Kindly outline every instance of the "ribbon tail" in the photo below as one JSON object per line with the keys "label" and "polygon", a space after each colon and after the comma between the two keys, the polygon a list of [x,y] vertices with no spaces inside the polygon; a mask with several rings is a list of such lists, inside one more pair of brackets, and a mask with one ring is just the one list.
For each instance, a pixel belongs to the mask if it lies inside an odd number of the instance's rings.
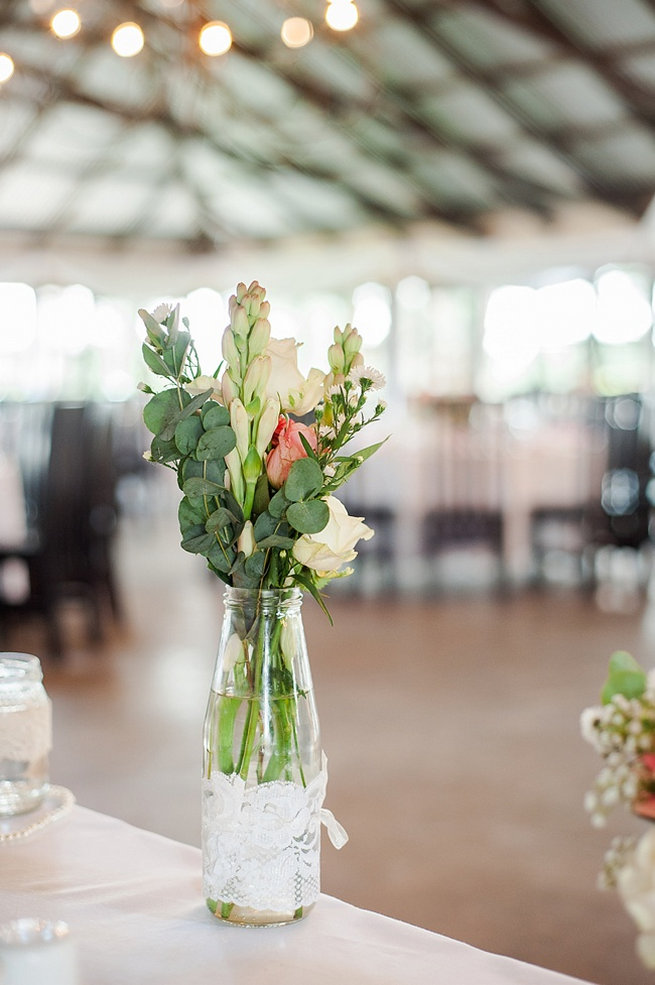
{"label": "ribbon tail", "polygon": [[334,847],[339,850],[348,842],[349,837],[344,827],[336,819],[331,811],[325,808],[321,808],[320,813],[320,818],[321,822],[326,827],[329,839]]}

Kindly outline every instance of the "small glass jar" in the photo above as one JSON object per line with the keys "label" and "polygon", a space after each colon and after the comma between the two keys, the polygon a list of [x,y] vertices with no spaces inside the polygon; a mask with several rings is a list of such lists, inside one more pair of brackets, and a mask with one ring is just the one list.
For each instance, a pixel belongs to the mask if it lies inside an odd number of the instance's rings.
{"label": "small glass jar", "polygon": [[30,654],[0,651],[0,817],[25,813],[37,807],[42,801],[48,788],[49,774],[49,755],[52,743],[51,703],[42,682],[42,668],[38,658]]}
{"label": "small glass jar", "polygon": [[76,985],[79,981],[77,955],[70,936],[67,924],[62,921],[43,920],[34,918],[21,918],[0,926],[0,981],[5,985],[55,985]]}

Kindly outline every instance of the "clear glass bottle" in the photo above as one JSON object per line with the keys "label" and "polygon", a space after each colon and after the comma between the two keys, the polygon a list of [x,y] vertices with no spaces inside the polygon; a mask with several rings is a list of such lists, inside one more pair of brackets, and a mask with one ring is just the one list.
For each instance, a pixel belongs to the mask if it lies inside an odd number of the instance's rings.
{"label": "clear glass bottle", "polygon": [[298,589],[256,591],[229,587],[224,596],[224,617],[215,670],[204,725],[202,840],[204,892],[208,906],[218,919],[248,927],[286,924],[305,916],[320,894],[320,815],[327,778],[322,758],[319,729],[301,612],[302,594]]}
{"label": "clear glass bottle", "polygon": [[42,682],[42,668],[38,658],[32,654],[4,652],[0,654],[0,816],[9,816],[27,812],[37,807],[43,799],[48,788],[49,774],[49,756],[52,742],[51,703]]}

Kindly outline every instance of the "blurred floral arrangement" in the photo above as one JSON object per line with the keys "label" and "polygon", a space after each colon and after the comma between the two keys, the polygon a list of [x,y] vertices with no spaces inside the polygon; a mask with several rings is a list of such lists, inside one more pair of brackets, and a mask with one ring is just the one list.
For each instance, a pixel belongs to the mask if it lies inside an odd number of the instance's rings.
{"label": "blurred floral arrangement", "polygon": [[[601,694],[601,705],[585,709],[581,716],[581,733],[603,758],[603,765],[585,799],[585,807],[594,826],[603,828],[612,809],[620,805],[638,817],[655,822],[655,671],[646,672],[629,652],[617,651],[610,657],[608,677]],[[616,888],[626,909],[638,926],[637,952],[645,966],[655,970],[655,826],[641,836],[616,836],[606,854],[599,882],[600,888]]]}
{"label": "blurred floral arrangement", "polygon": [[378,370],[364,365],[361,335],[351,326],[335,329],[327,354],[328,372],[313,367],[305,377],[298,368],[298,343],[292,338],[272,339],[266,290],[255,281],[248,286],[240,282],[229,302],[230,321],[222,335],[222,361],[211,376],[203,375],[186,318],[181,317],[179,306],[159,305],[154,312],[138,311],[147,331],[141,352],[148,369],[169,384],[156,393],[147,382],[139,385],[150,397],[143,410],[144,422],[154,436],[146,458],[176,471],[182,498],[177,512],[184,550],[204,556],[210,570],[231,587],[262,589],[296,587],[308,590],[325,609],[321,589],[333,578],[348,575],[353,569],[343,567],[356,557],[355,544],[374,535],[360,517],[351,517],[334,493],[384,442],[344,455],[343,448],[356,434],[383,414],[385,402],[368,398],[386,382]]}

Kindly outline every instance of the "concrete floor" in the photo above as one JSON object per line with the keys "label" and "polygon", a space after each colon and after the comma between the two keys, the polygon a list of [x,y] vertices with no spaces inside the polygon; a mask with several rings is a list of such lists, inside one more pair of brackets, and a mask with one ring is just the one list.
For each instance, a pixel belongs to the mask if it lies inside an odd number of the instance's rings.
{"label": "concrete floor", "polygon": [[[580,739],[578,721],[581,708],[596,702],[611,651],[625,647],[647,664],[653,651],[655,611],[642,599],[622,611],[605,612],[580,592],[551,590],[539,593],[515,593],[501,600],[485,597],[418,600],[337,596],[332,605],[334,629],[310,598],[304,604],[305,624],[330,775],[327,804],[350,832],[350,843],[339,853],[324,839],[323,890],[350,902],[473,944],[605,985],[644,985],[655,976],[644,971],[634,953],[635,930],[616,896],[594,887],[603,854],[612,834],[643,829],[624,813],[604,833],[591,829],[581,803],[599,765],[594,752]],[[48,658],[38,626],[20,625],[11,646],[40,653],[54,707],[53,782],[69,786],[80,803],[184,842],[198,844],[201,729],[220,622],[220,586],[209,578],[201,562],[179,550],[173,523],[146,522],[124,521],[120,539],[119,572],[126,613],[123,625],[110,630],[103,645],[88,645],[78,611],[65,612],[69,652],[60,664]]]}

